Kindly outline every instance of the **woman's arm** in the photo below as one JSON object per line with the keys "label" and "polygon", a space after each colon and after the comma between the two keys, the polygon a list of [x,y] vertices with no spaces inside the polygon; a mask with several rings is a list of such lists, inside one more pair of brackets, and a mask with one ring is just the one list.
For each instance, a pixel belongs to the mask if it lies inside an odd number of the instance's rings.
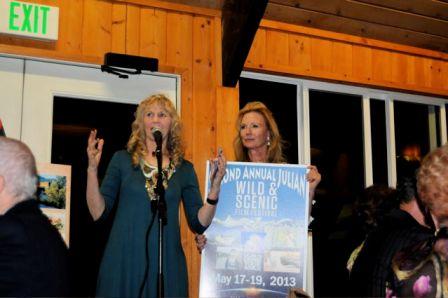
{"label": "woman's arm", "polygon": [[198,218],[201,224],[206,227],[210,225],[212,221],[215,214],[219,196],[221,182],[226,172],[226,161],[225,157],[221,152],[216,159],[212,161],[213,167],[212,172],[210,175],[211,183],[211,187],[206,202],[200,210],[199,209]]}
{"label": "woman's arm", "polygon": [[88,140],[87,153],[88,157],[87,180],[87,184],[86,195],[88,208],[90,213],[94,220],[98,219],[104,211],[105,207],[105,202],[103,197],[100,192],[98,178],[98,166],[101,158],[102,150],[104,144],[104,140],[96,137],[98,131],[94,130],[90,133]]}

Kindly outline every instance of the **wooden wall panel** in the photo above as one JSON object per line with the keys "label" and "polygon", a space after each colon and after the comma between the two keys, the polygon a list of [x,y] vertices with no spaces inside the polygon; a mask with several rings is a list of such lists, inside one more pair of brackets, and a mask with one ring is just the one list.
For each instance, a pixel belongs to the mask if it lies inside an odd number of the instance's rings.
{"label": "wooden wall panel", "polygon": [[266,60],[267,64],[282,65],[289,65],[289,38],[287,33],[275,30],[271,30],[266,33]]}
{"label": "wooden wall panel", "polygon": [[311,47],[311,42],[309,37],[300,35],[289,34],[289,64],[294,67],[297,67],[300,71],[305,72],[309,72],[311,69],[311,61],[310,57]]}
{"label": "wooden wall panel", "polygon": [[[60,19],[68,20],[67,21],[59,23],[59,40],[57,44],[56,50],[62,53],[66,53],[72,55],[81,55],[82,36],[79,30],[82,26],[83,20],[83,0],[75,0],[73,1],[67,1],[59,3],[65,6],[60,8]],[[47,5],[55,5],[50,3]]]}
{"label": "wooden wall panel", "polygon": [[182,13],[170,12],[167,17],[167,65],[174,65],[178,67],[185,67],[191,70],[192,64],[192,45],[193,35],[192,31],[193,15]]}
{"label": "wooden wall panel", "polygon": [[443,81],[442,86],[442,90],[448,90],[448,78],[447,80],[448,72],[448,63],[442,63],[441,67],[440,76],[441,76]]}
{"label": "wooden wall panel", "polygon": [[416,71],[416,85],[427,87],[430,87],[430,59],[424,57],[422,58],[416,57],[415,61]]}
{"label": "wooden wall panel", "polygon": [[372,52],[371,48],[365,47],[366,46],[353,45],[352,52],[352,77],[356,77],[362,80],[367,82],[371,81],[372,75]]}
{"label": "wooden wall panel", "polygon": [[391,72],[391,78],[392,82],[395,82],[400,84],[401,85],[406,84],[407,80],[407,57],[398,53],[392,51],[391,56],[392,67]]}
{"label": "wooden wall panel", "polygon": [[[363,85],[380,88],[390,88],[405,92],[409,91],[442,96],[448,96],[447,80],[448,76],[448,55],[438,52],[353,36],[295,25],[266,20],[262,20],[261,24],[248,57],[245,64],[246,70],[265,71],[290,76],[296,76],[327,80],[344,81],[349,84]],[[284,34],[288,34],[289,38],[286,45]],[[286,55],[290,59],[285,63]],[[285,45],[289,50],[284,50]]]}
{"label": "wooden wall panel", "polygon": [[133,5],[127,5],[126,18],[126,33],[125,38],[126,50],[126,54],[133,55],[139,55],[140,45],[140,38],[141,22],[140,16],[141,8],[137,6]]}
{"label": "wooden wall panel", "polygon": [[311,38],[311,49],[310,53],[311,57],[311,70],[319,72],[331,72],[332,68],[332,41],[325,39]]}
{"label": "wooden wall panel", "polygon": [[111,34],[112,32],[111,41],[111,51],[117,53],[122,53],[122,54],[126,53],[126,28],[127,6],[122,3],[114,3],[112,9],[112,17]]}
{"label": "wooden wall panel", "polygon": [[109,52],[111,48],[112,20],[112,4],[105,1],[84,1],[82,31],[82,54],[84,55],[100,57],[104,56],[104,52]]}
{"label": "wooden wall panel", "polygon": [[[188,14],[170,12],[167,14],[166,35],[167,40],[166,45],[166,65],[173,65],[179,68],[184,68],[185,70],[182,76],[182,103],[181,108],[182,118],[185,128],[184,135],[187,148],[191,148],[193,141],[193,129],[191,129],[194,122],[191,115],[193,114],[193,100],[192,51],[192,30],[193,16]],[[191,160],[193,157],[192,151],[187,150],[187,158]]]}
{"label": "wooden wall panel", "polygon": [[217,123],[220,125],[217,125],[217,139],[216,143],[217,147],[222,147],[223,150],[227,159],[227,160],[231,161],[235,160],[235,156],[233,148],[233,141],[235,136],[238,132],[236,128],[236,124],[237,116],[239,109],[239,91],[237,88],[217,87],[216,110],[220,112],[217,115]]}
{"label": "wooden wall panel", "polygon": [[372,81],[384,82],[382,81],[388,82],[392,82],[392,54],[390,51],[378,50],[374,50],[372,53],[372,62],[373,66]]}
{"label": "wooden wall panel", "polygon": [[439,60],[433,60],[429,63],[431,63],[430,70],[431,83],[430,85],[441,89],[444,87],[444,83],[448,78],[446,75],[445,78],[442,74],[443,67],[443,63]]}
{"label": "wooden wall panel", "polygon": [[263,67],[263,62],[266,63],[266,30],[260,29],[258,29],[254,38],[250,51],[246,60],[246,65],[254,66],[257,68],[262,69]]}
{"label": "wooden wall panel", "polygon": [[152,57],[159,59],[159,64],[166,64],[167,29],[166,31],[167,21],[167,12],[163,10],[150,8],[143,8],[141,14],[140,49],[139,54],[143,56],[147,56]]}
{"label": "wooden wall panel", "polygon": [[[195,119],[194,136],[193,135],[194,142],[192,145],[193,151],[198,153],[194,158],[198,162],[211,158],[214,154],[214,149],[216,134],[216,118],[215,103],[216,93],[215,89],[216,85],[213,79],[213,63],[215,53],[211,38],[215,28],[212,28],[210,19],[203,17],[195,17],[193,24],[193,82],[195,87],[193,91],[193,98],[202,98],[202,102],[194,101],[194,112],[191,116]],[[205,164],[198,164],[197,174],[204,177],[205,172],[204,168]],[[203,42],[208,40],[210,42]],[[208,111],[208,113],[203,112]]]}
{"label": "wooden wall panel", "polygon": [[341,74],[344,77],[348,79],[352,76],[352,71],[353,55],[352,50],[353,46],[349,44],[345,43],[337,42],[332,42],[332,53],[331,57],[332,67],[332,72]]}

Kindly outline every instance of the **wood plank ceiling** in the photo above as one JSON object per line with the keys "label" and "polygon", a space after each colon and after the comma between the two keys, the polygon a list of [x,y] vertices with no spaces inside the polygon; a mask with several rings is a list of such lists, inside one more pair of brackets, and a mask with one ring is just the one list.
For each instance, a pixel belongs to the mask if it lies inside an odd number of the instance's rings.
{"label": "wood plank ceiling", "polygon": [[[274,20],[358,36],[391,42],[444,52],[448,53],[448,0],[269,0],[264,16],[265,19]],[[188,5],[218,9],[222,9],[225,0],[165,0]]]}

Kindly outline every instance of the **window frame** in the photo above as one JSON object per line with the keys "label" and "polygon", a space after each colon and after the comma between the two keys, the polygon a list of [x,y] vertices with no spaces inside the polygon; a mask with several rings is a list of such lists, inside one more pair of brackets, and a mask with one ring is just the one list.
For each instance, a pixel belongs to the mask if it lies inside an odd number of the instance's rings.
{"label": "window frame", "polygon": [[[311,160],[310,147],[309,90],[333,92],[360,96],[362,101],[363,138],[364,150],[364,186],[367,187],[373,184],[372,144],[370,110],[370,99],[381,100],[385,101],[386,128],[387,160],[388,181],[389,187],[395,187],[397,178],[396,165],[395,127],[394,110],[394,101],[401,101],[439,107],[439,136],[441,144],[447,143],[447,123],[445,105],[448,104],[448,100],[433,96],[419,95],[387,90],[333,83],[268,74],[243,71],[241,77],[252,79],[297,85],[297,99],[298,151],[298,159],[300,164],[310,164]],[[431,150],[434,149],[434,141],[430,142]],[[436,123],[434,122],[430,124],[430,129]],[[430,119],[430,121],[435,121],[435,119]]]}

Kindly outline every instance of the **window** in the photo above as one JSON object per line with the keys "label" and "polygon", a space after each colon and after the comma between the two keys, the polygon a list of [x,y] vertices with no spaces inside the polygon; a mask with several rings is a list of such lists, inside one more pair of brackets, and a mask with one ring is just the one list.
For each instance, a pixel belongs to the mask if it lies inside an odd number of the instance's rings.
{"label": "window", "polygon": [[[284,121],[279,128],[286,141],[291,144],[288,153],[288,161],[294,164],[296,155],[299,163],[321,163],[323,158],[319,156],[319,147],[326,141],[333,144],[325,147],[337,156],[343,146],[355,148],[350,157],[352,166],[356,168],[353,173],[357,173],[350,183],[353,191],[361,189],[374,183],[395,186],[397,179],[397,159],[406,143],[414,142],[420,146],[421,157],[432,149],[445,143],[447,138],[447,117],[445,111],[446,100],[438,98],[344,85],[255,73],[243,72],[240,84],[241,108],[247,101],[258,100],[263,101],[272,110],[277,121]],[[321,171],[323,177],[321,188],[334,182],[324,181],[335,175],[326,172],[328,165],[323,165]],[[353,139],[342,137],[353,133]],[[329,140],[319,140],[325,134]],[[292,121],[296,121],[297,129],[293,128]],[[297,97],[292,98],[295,89]],[[354,137],[361,142],[355,143]],[[322,130],[319,126],[327,128]],[[297,111],[294,116],[292,111]]]}

